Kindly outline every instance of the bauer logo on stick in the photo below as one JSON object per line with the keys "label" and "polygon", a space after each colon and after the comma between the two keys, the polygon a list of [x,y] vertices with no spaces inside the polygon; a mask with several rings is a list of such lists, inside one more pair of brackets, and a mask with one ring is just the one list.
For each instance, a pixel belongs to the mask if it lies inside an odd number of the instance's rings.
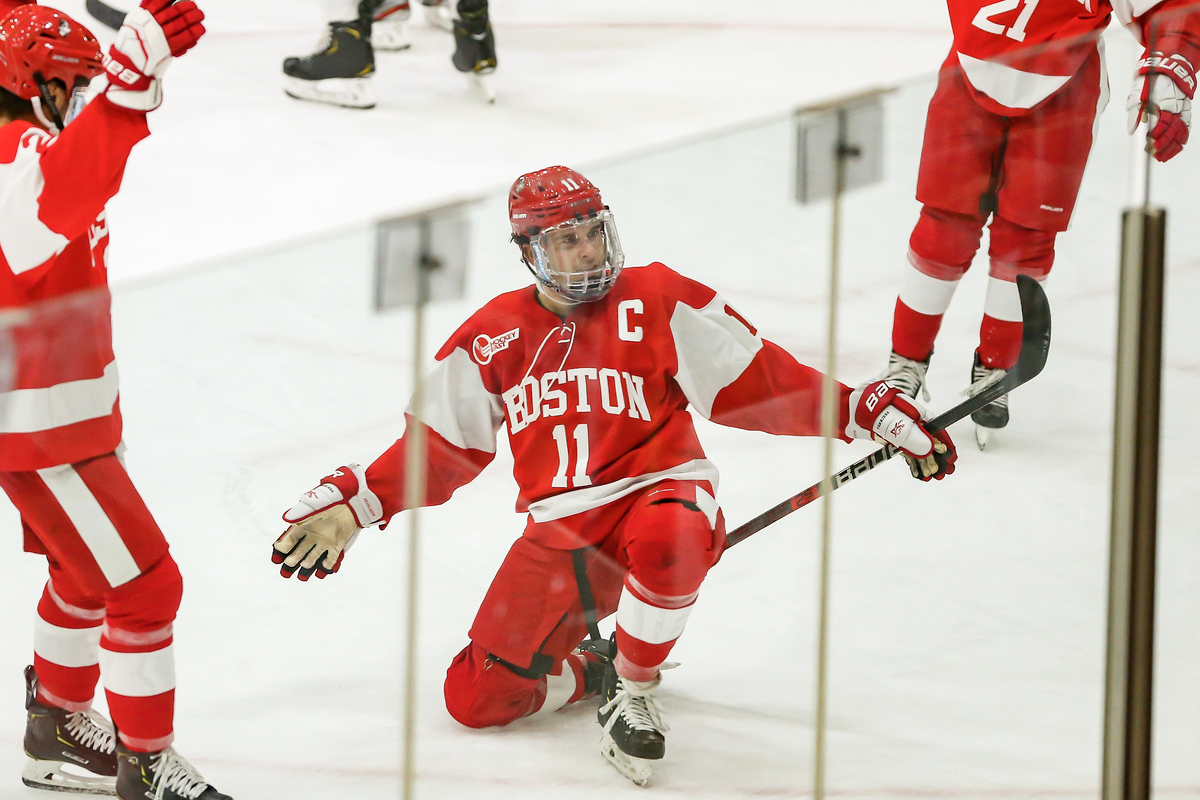
{"label": "bauer logo on stick", "polygon": [[481,365],[487,365],[495,353],[505,350],[511,343],[519,338],[520,330],[516,328],[493,338],[482,333],[473,340],[473,351],[476,361]]}

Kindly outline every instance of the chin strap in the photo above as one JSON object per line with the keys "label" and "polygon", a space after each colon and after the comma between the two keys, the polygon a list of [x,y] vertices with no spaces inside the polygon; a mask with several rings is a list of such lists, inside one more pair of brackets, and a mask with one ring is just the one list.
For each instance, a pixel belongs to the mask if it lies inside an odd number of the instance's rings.
{"label": "chin strap", "polygon": [[[36,117],[52,134],[57,135],[66,127],[49,88],[49,84],[40,72],[35,72],[33,76],[39,91],[39,96],[32,98],[33,109]],[[50,117],[45,114],[48,109]]]}

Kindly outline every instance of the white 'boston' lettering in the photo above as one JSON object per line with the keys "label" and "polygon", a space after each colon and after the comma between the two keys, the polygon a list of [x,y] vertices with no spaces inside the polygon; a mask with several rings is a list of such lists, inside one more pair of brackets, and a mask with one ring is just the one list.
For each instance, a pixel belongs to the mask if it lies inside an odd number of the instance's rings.
{"label": "white 'boston' lettering", "polygon": [[[599,383],[601,398],[601,404],[604,410],[611,414],[621,414],[625,408],[625,399],[621,384],[620,374],[616,370],[604,368],[599,371]],[[611,390],[609,384],[611,380],[612,386]]]}

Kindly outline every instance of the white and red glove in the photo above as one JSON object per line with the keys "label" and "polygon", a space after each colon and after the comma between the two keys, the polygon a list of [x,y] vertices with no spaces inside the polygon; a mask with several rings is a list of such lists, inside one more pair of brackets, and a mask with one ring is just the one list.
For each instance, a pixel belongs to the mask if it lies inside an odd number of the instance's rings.
{"label": "white and red glove", "polygon": [[338,571],[345,553],[352,545],[361,529],[379,522],[383,516],[380,500],[367,486],[364,469],[352,462],[323,478],[321,484],[301,497],[298,503],[284,514],[283,519],[291,525],[274,543],[272,558],[274,563],[282,565],[280,574],[288,578],[298,570],[300,581],[306,581],[315,573],[319,579]]}
{"label": "white and red glove", "polygon": [[194,46],[205,31],[203,24],[204,14],[192,0],[143,0],[141,6],[127,14],[114,42],[103,60],[108,84],[105,95],[114,104],[134,110],[149,111],[159,107],[162,99],[160,80],[172,58],[181,55]]}
{"label": "white and red glove", "polygon": [[880,379],[852,392],[849,401],[849,421],[845,435],[855,438],[869,439],[896,447],[907,460],[913,476],[921,480],[940,479],[954,472],[957,455],[953,443],[946,431],[931,431],[923,424],[921,411],[914,401],[888,382]]}
{"label": "white and red glove", "polygon": [[1147,51],[1137,65],[1134,84],[1127,102],[1129,133],[1133,133],[1142,120],[1149,123],[1151,153],[1157,161],[1164,162],[1178,154],[1189,139],[1191,104],[1196,88],[1196,70],[1192,63],[1181,55]]}

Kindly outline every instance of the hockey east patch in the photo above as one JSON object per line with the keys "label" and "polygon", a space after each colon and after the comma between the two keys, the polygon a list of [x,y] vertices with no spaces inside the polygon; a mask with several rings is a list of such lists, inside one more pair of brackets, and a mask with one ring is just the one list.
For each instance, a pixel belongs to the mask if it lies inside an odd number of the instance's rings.
{"label": "hockey east patch", "polygon": [[511,343],[519,338],[521,329],[515,328],[496,337],[490,337],[485,334],[481,334],[474,339],[472,348],[475,359],[480,365],[487,365],[495,354],[508,348]]}

